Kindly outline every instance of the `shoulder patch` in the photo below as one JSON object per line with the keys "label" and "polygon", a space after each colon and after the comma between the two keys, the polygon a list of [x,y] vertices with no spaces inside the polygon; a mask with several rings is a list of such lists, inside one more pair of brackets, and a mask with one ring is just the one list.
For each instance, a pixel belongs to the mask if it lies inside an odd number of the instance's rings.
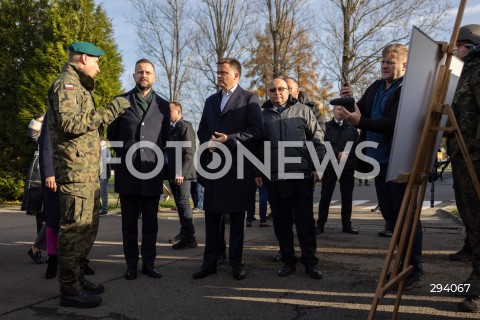
{"label": "shoulder patch", "polygon": [[74,85],[70,84],[65,84],[64,87],[66,90],[73,90],[74,89]]}

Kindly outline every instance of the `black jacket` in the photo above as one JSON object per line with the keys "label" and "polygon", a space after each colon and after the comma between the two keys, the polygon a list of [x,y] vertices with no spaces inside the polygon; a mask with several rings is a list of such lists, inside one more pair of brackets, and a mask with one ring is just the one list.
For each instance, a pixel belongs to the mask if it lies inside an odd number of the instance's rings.
{"label": "black jacket", "polygon": [[308,100],[308,99],[306,95],[303,91],[300,91],[297,100],[301,103],[307,106],[311,109],[315,116],[319,124],[320,128],[324,133],[325,131],[325,122],[324,120],[321,112],[317,105],[312,101]]}
{"label": "black jacket", "polygon": [[[323,144],[323,131],[321,130],[318,122],[310,108],[293,99],[289,99],[286,104],[285,108],[280,115],[269,99],[262,106],[265,131],[265,135],[264,140],[271,142],[271,159],[270,163],[271,171],[271,181],[282,180],[279,177],[279,142],[288,141],[297,141],[302,142],[302,147],[291,147],[285,148],[285,157],[299,157],[301,162],[289,163],[285,163],[285,173],[303,173],[304,178],[309,178],[312,172],[315,168],[309,151],[306,144],[307,141],[312,141],[315,148],[316,155],[321,163],[325,154],[325,147]],[[260,151],[260,158],[263,159],[263,153]],[[261,175],[256,170],[256,177]]]}
{"label": "black jacket", "polygon": [[[221,90],[207,98],[197,132],[200,144],[208,142],[215,131],[227,134],[229,138],[225,145],[229,150],[232,156],[232,165],[229,171],[220,178],[215,180],[205,179],[204,184],[204,210],[214,212],[237,212],[249,209],[255,198],[255,192],[256,188],[254,184],[253,165],[248,161],[243,161],[243,178],[239,178],[237,171],[237,153],[238,142],[242,143],[245,147],[250,148],[257,144],[264,134],[263,119],[258,96],[238,86],[221,112],[220,107],[222,96]],[[202,153],[202,167],[206,169],[206,165],[212,161],[213,154],[207,150]],[[221,156],[221,152],[215,152]]]}
{"label": "black jacket", "polygon": [[39,145],[39,154],[40,172],[42,181],[42,185],[44,189],[44,204],[45,218],[47,226],[55,228],[59,228],[60,216],[60,206],[59,191],[55,192],[45,187],[45,180],[47,177],[51,177],[55,175],[53,165],[53,151],[51,139],[50,129],[48,125],[48,115],[45,116],[42,126],[41,134],[38,141]]}
{"label": "black jacket", "polygon": [[[402,86],[403,83],[400,83],[394,93],[389,98],[387,101],[384,113],[384,117],[380,119],[371,119],[371,113],[375,97],[376,94],[383,80],[379,79],[366,89],[365,93],[357,103],[358,106],[362,115],[357,128],[361,129],[359,143],[366,141],[366,131],[372,131],[387,134],[388,150],[390,153],[398,110]],[[371,165],[361,160],[357,160],[357,171],[366,173],[371,171]]]}
{"label": "black jacket", "polygon": [[[340,127],[333,119],[325,123],[326,130],[325,137],[325,141],[330,143],[334,152],[336,157],[341,152],[343,152],[348,141],[353,141],[353,144],[350,150],[350,152],[344,168],[347,169],[354,169],[356,164],[357,159],[355,155],[355,149],[358,143],[359,139],[359,134],[357,129],[351,124],[345,121],[344,120]],[[332,169],[333,171],[333,166],[329,163],[326,169]]]}
{"label": "black jacket", "polygon": [[[196,178],[196,171],[194,165],[194,156],[196,148],[196,139],[194,130],[190,122],[189,122],[182,119],[176,122],[174,129],[170,131],[172,142],[179,141],[191,142],[191,146],[187,148],[181,148],[181,166],[179,175],[184,177],[184,179],[192,179]],[[175,153],[175,148],[171,147],[167,147],[166,151],[168,160],[167,170],[168,180],[173,180],[178,176],[175,172],[175,164],[176,160]]]}
{"label": "black jacket", "polygon": [[148,146],[144,147],[137,145],[137,149],[129,160],[132,161],[134,167],[138,172],[147,174],[153,172],[158,166],[162,165],[162,170],[152,178],[146,179],[135,177],[128,169],[126,163],[126,157],[127,153],[134,144],[138,142],[147,142],[152,143],[160,149],[159,157],[164,157],[163,153],[165,150],[166,143],[170,138],[170,111],[168,102],[156,93],[147,111],[142,115],[139,111],[135,101],[135,89],[121,95],[131,102],[131,108],[126,109],[124,113],[109,125],[107,131],[107,136],[110,141],[119,141],[123,142],[123,147],[115,147],[116,157],[121,159],[121,164],[114,164],[115,178],[115,191],[121,194],[131,194],[148,196],[161,194],[163,190],[163,164],[159,163],[159,159],[155,150]]}

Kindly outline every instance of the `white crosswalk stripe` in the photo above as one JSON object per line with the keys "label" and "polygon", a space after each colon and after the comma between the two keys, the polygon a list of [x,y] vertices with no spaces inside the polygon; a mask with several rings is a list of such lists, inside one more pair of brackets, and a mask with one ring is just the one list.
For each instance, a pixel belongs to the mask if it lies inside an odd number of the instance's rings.
{"label": "white crosswalk stripe", "polygon": [[[352,206],[357,207],[356,209],[364,210],[369,211],[372,209],[376,208],[378,204],[369,200],[353,200],[352,202]],[[340,200],[332,200],[330,206],[331,209],[340,209],[341,205]],[[422,210],[425,210],[431,208],[431,202],[429,201],[423,201],[422,208]],[[438,207],[441,204],[445,202],[441,201],[434,201],[434,207]],[[314,207],[318,207],[318,202],[314,203]],[[453,202],[455,201],[450,201]],[[366,204],[368,205],[363,205]]]}
{"label": "white crosswalk stripe", "polygon": [[[369,202],[369,200],[353,200],[352,202],[352,206],[357,206],[362,204],[365,203]],[[330,208],[341,208],[341,205],[336,205],[332,206],[331,204]]]}

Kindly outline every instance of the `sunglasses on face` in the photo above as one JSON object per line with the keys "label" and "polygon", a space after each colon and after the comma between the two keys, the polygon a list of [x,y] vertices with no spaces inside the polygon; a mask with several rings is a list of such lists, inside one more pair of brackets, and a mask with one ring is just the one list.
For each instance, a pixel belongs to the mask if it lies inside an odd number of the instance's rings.
{"label": "sunglasses on face", "polygon": [[289,89],[284,87],[283,87],[280,87],[276,88],[271,88],[267,90],[271,93],[274,93],[278,91],[278,92],[282,93],[284,91]]}

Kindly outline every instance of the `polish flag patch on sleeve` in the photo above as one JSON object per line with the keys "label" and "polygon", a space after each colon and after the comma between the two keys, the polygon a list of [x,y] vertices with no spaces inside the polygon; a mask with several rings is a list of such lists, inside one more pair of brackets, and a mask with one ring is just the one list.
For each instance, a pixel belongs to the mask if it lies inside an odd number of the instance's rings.
{"label": "polish flag patch on sleeve", "polygon": [[66,90],[73,90],[74,88],[75,87],[71,84],[65,84],[64,87]]}

